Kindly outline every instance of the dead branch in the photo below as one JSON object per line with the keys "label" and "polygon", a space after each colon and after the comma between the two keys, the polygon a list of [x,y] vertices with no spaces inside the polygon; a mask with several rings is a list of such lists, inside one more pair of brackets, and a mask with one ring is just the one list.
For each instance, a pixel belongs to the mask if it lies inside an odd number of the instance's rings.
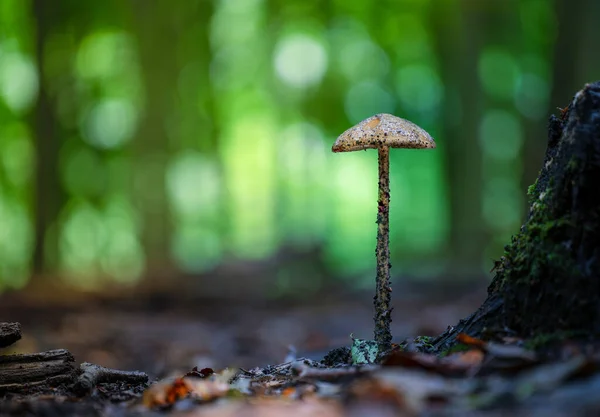
{"label": "dead branch", "polygon": [[131,384],[144,384],[148,382],[148,376],[144,372],[136,371],[124,371],[107,368],[97,365],[85,362],[80,365],[81,373],[73,387],[73,391],[77,394],[82,396],[88,393],[99,383],[110,383],[123,382]]}

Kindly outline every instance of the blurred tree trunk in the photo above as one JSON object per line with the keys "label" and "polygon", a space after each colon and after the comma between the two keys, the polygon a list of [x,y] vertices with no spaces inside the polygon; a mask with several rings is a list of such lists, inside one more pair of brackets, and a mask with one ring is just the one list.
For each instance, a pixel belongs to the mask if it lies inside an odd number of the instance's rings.
{"label": "blurred tree trunk", "polygon": [[[567,2],[562,0],[555,0],[545,6],[549,13],[538,15],[535,22],[521,21],[521,36],[514,39],[513,43],[516,50],[520,50],[522,56],[536,56],[544,60],[549,70],[568,71],[573,67],[571,53],[574,49],[570,39],[568,40],[569,46],[565,49],[560,38],[562,37],[560,33],[558,40],[552,37],[552,29],[549,33],[547,28],[554,28],[556,18],[558,22],[560,32],[565,23],[572,29],[576,29],[572,25],[570,14],[578,9],[581,2],[568,2],[570,7],[566,8]],[[546,143],[544,139],[546,127],[542,122],[548,114],[555,113],[557,105],[566,105],[570,97],[566,96],[561,100],[557,101],[555,96],[558,78],[548,73],[550,77],[548,81],[553,82],[548,93],[553,95],[549,99],[541,117],[521,117],[524,126],[523,171],[521,189],[524,193],[535,180],[539,172],[539,168],[543,160]],[[531,24],[538,25],[534,30],[544,34],[543,37],[539,35],[525,41],[520,38],[528,36],[526,27]],[[561,82],[562,92],[559,94],[570,94],[582,85]],[[523,201],[523,211],[526,215],[527,201]],[[561,56],[561,60],[551,59],[555,54]],[[539,75],[544,78],[543,70]],[[567,76],[572,76],[572,74],[563,74]]]}
{"label": "blurred tree trunk", "polygon": [[553,66],[554,73],[551,97],[550,101],[553,108],[560,106],[566,106],[571,98],[572,93],[582,86],[583,80],[579,69],[587,58],[583,55],[582,44],[582,36],[587,28],[582,22],[588,10],[594,7],[587,7],[596,0],[589,2],[585,1],[555,0],[555,8],[558,19],[558,36],[555,43]]}
{"label": "blurred tree trunk", "polygon": [[453,0],[441,0],[432,7],[432,27],[436,30],[435,39],[443,82],[446,87],[443,108],[443,132],[439,135],[444,138],[446,176],[449,182],[451,214],[450,219],[450,256],[453,275],[457,274],[461,278],[479,273],[483,247],[487,241],[482,223],[481,208],[482,191],[481,170],[481,154],[478,139],[478,130],[483,108],[483,96],[478,80],[477,68],[479,56],[484,42],[485,17],[481,10],[472,6],[469,2],[460,1],[460,8]]}
{"label": "blurred tree trunk", "polygon": [[36,275],[45,272],[48,252],[57,250],[56,234],[49,231],[56,221],[63,205],[65,196],[60,183],[59,162],[59,154],[62,142],[58,134],[58,124],[54,114],[52,101],[48,91],[47,81],[45,75],[45,42],[57,20],[57,7],[46,0],[33,0],[32,5],[32,13],[35,18],[35,54],[38,66],[39,80],[39,91],[33,117],[35,142],[36,162],[35,191],[34,205],[35,209],[35,242],[33,258],[33,270]]}
{"label": "blurred tree trunk", "polygon": [[140,122],[140,127],[135,140],[134,176],[135,196],[142,219],[142,240],[148,261],[147,265],[150,279],[160,279],[161,273],[171,270],[170,250],[172,223],[166,186],[166,172],[169,155],[173,149],[168,136],[176,121],[172,120],[177,92],[177,84],[179,73],[177,50],[177,40],[180,34],[173,15],[176,8],[167,3],[156,0],[133,1],[133,25],[140,56],[141,68],[145,90],[145,109]]}

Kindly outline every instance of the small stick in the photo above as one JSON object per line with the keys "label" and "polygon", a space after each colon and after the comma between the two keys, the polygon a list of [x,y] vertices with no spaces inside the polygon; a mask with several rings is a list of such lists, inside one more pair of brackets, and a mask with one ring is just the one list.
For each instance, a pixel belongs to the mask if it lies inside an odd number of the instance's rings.
{"label": "small stick", "polygon": [[132,384],[146,384],[148,381],[148,376],[144,372],[136,371],[124,371],[107,368],[97,365],[85,362],[79,366],[82,372],[77,381],[73,386],[73,391],[78,395],[82,396],[88,393],[99,383],[107,383],[124,382]]}
{"label": "small stick", "polygon": [[314,368],[300,364],[292,367],[294,371],[298,372],[298,379],[306,381],[307,380],[334,381],[347,377],[369,372],[380,368],[375,365],[367,365],[359,367],[350,367],[326,369],[320,368]]}

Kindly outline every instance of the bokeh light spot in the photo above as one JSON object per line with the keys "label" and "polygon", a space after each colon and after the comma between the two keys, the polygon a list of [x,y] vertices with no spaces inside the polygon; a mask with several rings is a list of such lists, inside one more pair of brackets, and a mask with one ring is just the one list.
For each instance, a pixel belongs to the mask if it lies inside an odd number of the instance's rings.
{"label": "bokeh light spot", "polygon": [[403,67],[396,72],[396,88],[399,99],[403,107],[408,110],[413,110],[419,112],[431,112],[436,110],[441,101],[443,93],[443,87],[440,79],[438,75],[431,66],[419,64],[420,65],[412,65]]}
{"label": "bokeh light spot", "polygon": [[480,57],[478,67],[479,77],[485,91],[491,96],[498,99],[512,99],[520,72],[517,62],[510,53],[500,48],[489,47],[484,50]]}
{"label": "bokeh light spot", "polygon": [[201,224],[186,224],[185,227],[181,227],[176,230],[172,246],[173,255],[178,264],[184,271],[191,272],[201,272],[213,267],[221,260],[222,248],[220,236],[215,232],[208,229]]}
{"label": "bokeh light spot", "polygon": [[98,31],[89,35],[82,41],[76,57],[76,68],[77,75],[85,79],[100,79],[112,77],[122,73],[137,63],[135,57],[133,45],[128,35],[120,32],[102,31]]}
{"label": "bokeh light spot", "polygon": [[104,272],[119,282],[124,283],[129,283],[134,282],[142,275],[144,268],[145,255],[135,227],[137,222],[132,208],[125,198],[113,197],[110,200],[103,219],[104,226],[107,231],[106,238],[102,248],[100,263]]}
{"label": "bokeh light spot", "polygon": [[0,219],[2,219],[2,224],[0,227],[0,287],[5,286],[15,288],[19,287],[26,283],[29,270],[29,260],[32,252],[33,240],[33,233],[32,226],[26,206],[17,200],[2,192],[2,188],[0,186]]}
{"label": "bokeh light spot", "polygon": [[510,229],[516,227],[520,220],[519,208],[521,207],[521,193],[519,189],[518,184],[510,179],[502,178],[492,178],[484,185],[483,206],[483,216],[487,224],[494,230]]}
{"label": "bokeh light spot", "polygon": [[389,70],[390,65],[388,56],[377,44],[367,39],[360,39],[347,44],[340,49],[338,54],[339,70],[346,78],[352,81],[359,81],[365,78],[378,79],[384,77]]}
{"label": "bokeh light spot", "polygon": [[37,71],[33,62],[28,56],[15,52],[2,52],[0,49],[0,96],[9,108],[16,114],[20,114],[29,109],[33,104],[37,96],[39,87]]}
{"label": "bokeh light spot", "polygon": [[7,182],[16,187],[22,187],[28,183],[33,173],[34,149],[33,145],[31,141],[28,127],[24,123],[18,122],[12,122],[0,127],[0,170],[4,169]]}
{"label": "bokeh light spot", "polygon": [[491,110],[486,112],[480,125],[479,139],[483,151],[486,156],[492,159],[508,161],[516,159],[520,153],[523,142],[523,133],[521,124],[516,116],[509,112],[502,110]]}
{"label": "bokeh light spot", "polygon": [[212,207],[216,208],[215,203],[219,199],[221,183],[220,176],[215,162],[199,153],[192,151],[186,151],[173,159],[169,166],[167,173],[167,185],[170,196],[170,200],[178,214],[192,216],[208,208]]}
{"label": "bokeh light spot", "polygon": [[131,139],[135,129],[137,121],[137,113],[135,108],[128,100],[122,99],[106,99],[100,101],[90,108],[83,118],[82,131],[84,137],[90,144],[99,148],[110,149],[119,147]]}
{"label": "bokeh light spot", "polygon": [[107,231],[104,227],[100,212],[89,204],[82,201],[74,201],[64,210],[64,220],[59,237],[60,257],[62,266],[66,272],[65,277],[73,284],[85,287],[93,287],[97,285],[98,273],[97,261],[106,238]]}
{"label": "bokeh light spot", "polygon": [[327,54],[323,44],[316,39],[310,36],[302,34],[286,35],[275,47],[274,58],[274,64],[276,72],[282,81],[293,87],[301,88],[310,86],[319,83],[326,72],[328,61]]}
{"label": "bokeh light spot", "polygon": [[548,82],[537,74],[525,73],[519,77],[516,88],[515,101],[516,106],[523,115],[531,119],[538,120],[544,117],[547,112],[549,97],[549,87]]}
{"label": "bokeh light spot", "polygon": [[345,109],[349,120],[354,124],[377,113],[394,113],[395,101],[391,93],[376,82],[372,81],[366,81],[353,85],[348,91],[345,98]]}

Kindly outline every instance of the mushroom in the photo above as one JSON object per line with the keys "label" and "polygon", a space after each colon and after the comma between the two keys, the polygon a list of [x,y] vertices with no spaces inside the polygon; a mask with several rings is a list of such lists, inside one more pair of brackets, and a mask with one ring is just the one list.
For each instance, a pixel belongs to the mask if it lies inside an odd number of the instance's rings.
{"label": "mushroom", "polygon": [[342,133],[337,139],[332,147],[332,152],[347,152],[370,149],[378,149],[378,162],[379,178],[376,257],[377,261],[376,292],[374,299],[375,314],[374,319],[375,323],[374,338],[379,346],[379,351],[384,352],[390,349],[392,337],[390,329],[391,315],[390,303],[391,297],[389,241],[389,148],[410,148],[415,149],[436,148],[436,143],[426,131],[410,121],[388,114],[383,113],[374,115]]}

